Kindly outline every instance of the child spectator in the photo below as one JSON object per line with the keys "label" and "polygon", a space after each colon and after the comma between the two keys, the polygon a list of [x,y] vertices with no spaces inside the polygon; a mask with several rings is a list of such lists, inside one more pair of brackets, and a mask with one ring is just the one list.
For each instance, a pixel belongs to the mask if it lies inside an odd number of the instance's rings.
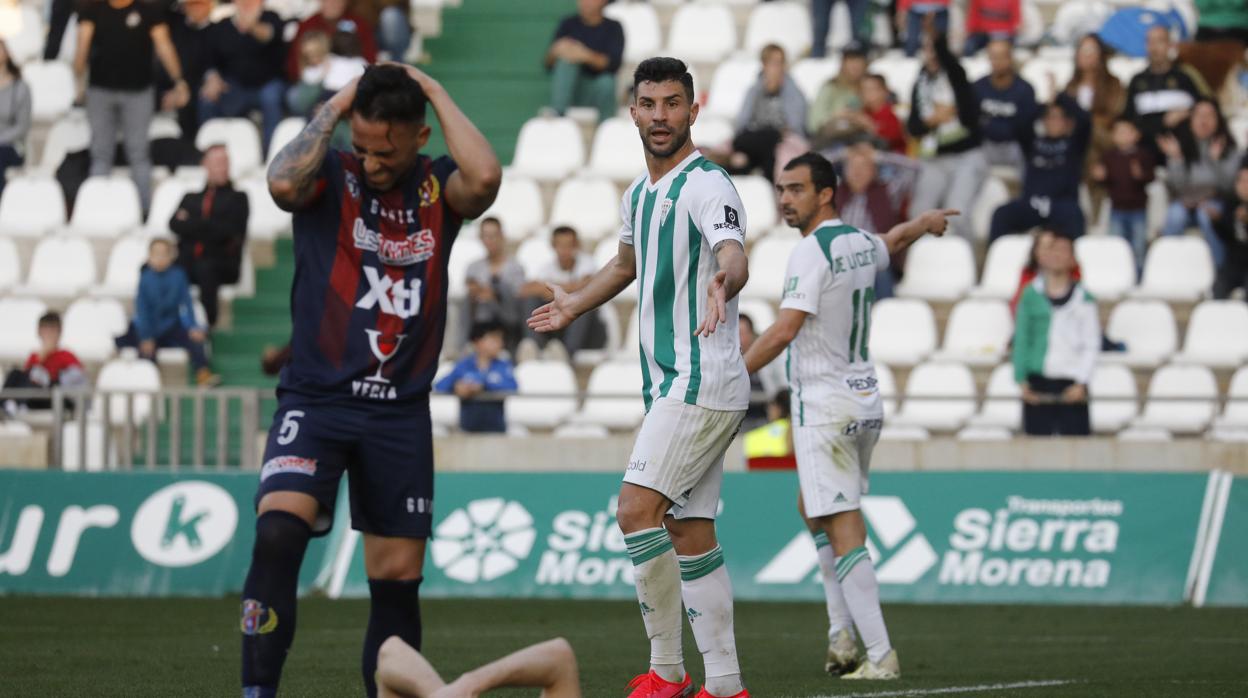
{"label": "child spectator", "polygon": [[1163,235],[1180,235],[1191,225],[1198,227],[1209,246],[1215,266],[1220,267],[1224,260],[1224,247],[1213,229],[1213,221],[1220,217],[1222,197],[1233,187],[1239,155],[1217,102],[1210,98],[1202,97],[1195,101],[1188,118],[1177,127],[1173,133],[1158,137],[1157,143],[1166,158],[1167,183],[1172,192],[1172,201],[1167,211]]}
{"label": "child spectator", "polygon": [[469,326],[483,322],[496,322],[503,328],[506,348],[513,354],[524,335],[526,317],[519,294],[525,280],[524,269],[507,251],[501,222],[497,217],[489,216],[479,222],[479,236],[487,255],[469,264],[466,271],[467,287],[467,314]]}
{"label": "child spectator", "polygon": [[[353,33],[339,32],[332,36],[318,31],[311,31],[303,34],[297,47],[300,69],[298,81],[287,90],[286,100],[288,108],[293,115],[308,117],[327,99],[363,73],[368,64],[361,54],[359,37]],[[340,133],[350,135],[348,129],[342,128]],[[350,143],[343,143],[342,147],[348,147]],[[335,138],[341,134],[336,130]]]}
{"label": "child spectator", "polygon": [[[60,347],[62,327],[60,315],[55,312],[50,312],[39,318],[37,328],[41,348],[31,354],[21,369],[12,369],[5,378],[4,389],[49,389],[58,385],[69,389],[85,387],[88,381],[80,361],[73,353]],[[41,398],[6,400],[4,409],[12,415],[22,407],[30,409],[50,409],[51,399]]]}
{"label": "child spectator", "polygon": [[469,335],[473,346],[473,353],[460,361],[449,374],[437,383],[435,389],[442,393],[453,393],[460,398],[460,429],[466,432],[506,432],[506,426],[503,401],[496,399],[477,399],[481,393],[515,392],[517,386],[511,363],[501,356],[504,342],[504,331],[502,326],[494,321],[474,324]]}
{"label": "child spectator", "polygon": [[221,379],[209,369],[205,350],[206,330],[196,321],[188,277],[182,267],[174,265],[174,246],[168,239],[158,238],[150,242],[148,262],[142,268],[135,305],[135,316],[126,334],[117,339],[117,347],[137,347],[141,357],[155,362],[157,348],[184,348],[188,353],[198,386],[215,386]]}
{"label": "child spectator", "polygon": [[1147,248],[1148,236],[1146,213],[1147,203],[1146,185],[1154,179],[1155,163],[1151,151],[1140,147],[1141,134],[1133,122],[1125,117],[1120,117],[1114,123],[1112,131],[1113,147],[1105,152],[1092,169],[1092,179],[1105,185],[1111,202],[1110,219],[1110,232],[1126,239],[1132,245],[1138,273],[1142,267]]}
{"label": "child spectator", "polygon": [[1217,273],[1213,291],[1215,298],[1226,299],[1235,288],[1242,288],[1248,291],[1248,162],[1237,173],[1233,193],[1227,197],[1223,204],[1222,214],[1215,224],[1215,228],[1225,248],[1225,258]]}
{"label": "child spectator", "polygon": [[907,144],[901,123],[893,109],[891,96],[883,76],[876,74],[867,74],[860,83],[860,94],[863,113],[865,117],[864,126],[872,135],[880,148],[904,155],[907,149]]}

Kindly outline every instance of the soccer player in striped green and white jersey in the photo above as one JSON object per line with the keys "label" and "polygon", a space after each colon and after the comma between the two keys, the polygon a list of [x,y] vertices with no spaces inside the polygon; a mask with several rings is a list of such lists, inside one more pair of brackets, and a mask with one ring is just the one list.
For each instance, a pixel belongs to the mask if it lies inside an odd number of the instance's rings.
{"label": "soccer player in striped green and white jersey", "polygon": [[[748,372],[758,371],[785,350],[792,397],[793,436],[803,512],[816,539],[830,620],[827,670],[847,678],[889,679],[901,676],[898,658],[890,643],[880,607],[877,580],[866,549],[866,527],[859,509],[861,496],[867,492],[869,460],[884,420],[876,373],[869,355],[870,316],[877,270],[888,268],[889,259],[925,234],[943,235],[953,210],[935,210],[898,226],[881,236],[842,223],[833,204],[838,179],[829,161],[815,153],[807,153],[788,162],[775,184],[786,224],[799,228],[803,237],[790,255],[778,319],[751,347],[745,357]],[[854,627],[866,646],[867,662],[860,661]]]}
{"label": "soccer player in striped green and white jersey", "polygon": [[618,256],[572,294],[551,285],[555,300],[534,312],[528,324],[537,331],[554,331],[613,297],[637,279],[643,395],[647,410],[619,492],[617,518],[635,568],[635,581],[643,619],[651,645],[650,670],[632,680],[630,698],[669,698],[694,694],[682,656],[682,600],[706,668],[706,684],[697,696],[748,696],[741,679],[734,638],[732,588],[715,532],[724,454],[743,421],[750,387],[740,349],[736,296],[748,279],[744,240],[746,222],[743,207],[729,176],[701,155],[689,138],[698,113],[691,77],[683,61],[654,57],[641,63],[634,74],[634,100],[630,109],[644,148],[648,170],[629,186],[621,205],[622,223]]}

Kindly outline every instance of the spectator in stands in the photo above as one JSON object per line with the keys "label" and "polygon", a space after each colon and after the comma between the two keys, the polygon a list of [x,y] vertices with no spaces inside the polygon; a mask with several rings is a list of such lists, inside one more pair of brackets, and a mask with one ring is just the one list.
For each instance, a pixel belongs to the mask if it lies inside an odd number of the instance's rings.
{"label": "spectator in stands", "polygon": [[1248,45],[1248,4],[1234,0],[1193,0],[1197,11],[1198,25],[1195,41],[1199,42],[1230,39]]}
{"label": "spectator in stands", "polygon": [[1172,134],[1164,135],[1156,141],[1166,159],[1167,185],[1172,194],[1162,235],[1182,235],[1191,224],[1197,226],[1209,245],[1215,266],[1221,266],[1224,261],[1224,246],[1213,228],[1213,222],[1222,216],[1221,201],[1234,185],[1240,156],[1217,102],[1210,98],[1202,97],[1197,99],[1190,111],[1190,117],[1178,125]]}
{"label": "spectator in stands", "polygon": [[[176,49],[185,79],[189,86],[187,103],[177,109],[177,118],[182,134],[182,139],[189,144],[193,144],[199,125],[199,95],[211,57],[211,47],[209,43],[209,36],[212,23],[211,16],[216,6],[216,0],[181,0],[170,10],[168,22],[171,39]],[[163,88],[172,84],[171,78],[162,71],[159,83]],[[166,100],[161,109],[169,112],[175,108],[166,95]]]}
{"label": "spectator in stands", "polygon": [[966,17],[966,37],[963,54],[968,57],[977,53],[993,41],[1006,41],[1012,45],[1018,32],[1021,21],[1020,0],[969,0]]}
{"label": "spectator in stands", "polygon": [[736,119],[734,136],[728,170],[735,174],[749,173],[758,168],[770,180],[774,178],[777,148],[785,137],[793,134],[803,138],[807,109],[807,103],[800,89],[787,71],[787,63],[784,50],[776,44],[769,44],[761,50],[762,69],[759,78],[747,93]]}
{"label": "spectator in stands", "polygon": [[965,213],[952,219],[950,228],[968,240],[973,236],[969,215],[987,173],[987,164],[980,150],[979,105],[959,59],[950,51],[944,34],[929,35],[923,41],[923,65],[911,95],[911,107],[907,124],[910,135],[919,141],[918,149],[922,167],[911,206],[918,212],[948,207]]}
{"label": "spectator in stands", "polygon": [[177,52],[160,9],[150,3],[133,0],[109,0],[84,4],[79,13],[74,71],[81,79],[89,71],[85,100],[91,131],[91,176],[106,176],[113,168],[118,128],[122,131],[126,157],[145,212],[150,204],[152,189],[148,131],[156,102],[154,91],[154,53],[174,83],[174,89],[160,101],[174,109],[189,103],[190,93]]}
{"label": "spectator in stands", "polygon": [[[870,144],[864,143],[844,149],[843,185],[836,188],[835,207],[844,223],[872,232],[887,231],[906,219],[905,209],[918,174],[914,163],[908,159],[902,159],[903,165],[894,167],[891,176],[881,177],[876,163],[877,152]],[[875,283],[875,296],[877,300],[893,296],[894,283],[899,280],[904,266],[905,252],[890,256],[889,268],[878,270]]]}
{"label": "spectator in stands", "polygon": [[201,162],[207,177],[204,191],[185,195],[168,225],[178,239],[178,262],[199,290],[209,327],[215,327],[219,314],[219,293],[221,286],[238,283],[246,235],[250,203],[245,193],[234,189],[230,180],[228,152],[224,146],[217,145],[206,149]]}
{"label": "spectator in stands", "polygon": [[791,426],[791,400],[789,390],[783,389],[767,402],[764,420],[751,424],[748,412],[746,420],[742,425],[743,434],[743,448],[748,470],[767,470],[796,469],[796,465]]}
{"label": "spectator in stands", "polygon": [[[1050,230],[1040,229],[1032,236],[1033,240],[1027,261],[1020,273],[1019,283],[1014,294],[1009,303],[1011,314],[1016,316],[1018,305],[1024,292],[1040,273],[1040,265],[1039,260],[1057,233]],[[1071,272],[1072,278],[1077,281],[1081,280],[1081,269],[1077,262]]]}
{"label": "spectator in stands", "polygon": [[852,42],[842,50],[841,63],[838,74],[821,87],[808,111],[807,120],[807,129],[815,149],[822,149],[834,142],[839,141],[846,130],[852,130],[854,126],[850,121],[850,115],[861,108],[860,84],[867,70],[867,51],[864,45]]}
{"label": "spectator in stands", "polygon": [[[300,70],[298,81],[287,90],[286,103],[290,112],[295,116],[310,117],[319,106],[354,79],[362,75],[368,64],[360,55],[358,37],[353,34],[339,32],[332,37],[320,31],[310,31],[303,34],[292,50],[292,55],[298,54]],[[335,130],[333,146],[343,149],[350,149],[349,125],[341,122]]]}
{"label": "spectator in stands", "polygon": [[23,164],[27,138],[31,127],[31,95],[29,86],[22,80],[20,69],[13,60],[6,43],[0,39],[0,194],[3,193],[8,168]]}
{"label": "spectator in stands", "polygon": [[282,20],[276,13],[263,9],[262,0],[235,0],[236,11],[234,15],[213,25],[210,35],[210,44],[213,48],[212,57],[201,89],[199,114],[201,123],[213,118],[246,116],[253,108],[262,112],[263,147],[266,151],[273,133],[284,114],[285,83],[282,78],[286,55]]}
{"label": "spectator in stands", "polygon": [[[62,327],[60,314],[50,311],[39,318],[37,328],[40,345],[38,350],[31,354],[21,369],[14,368],[6,375],[3,388],[8,389],[50,389],[55,386],[71,389],[86,387],[88,380],[80,361],[74,354],[60,346]],[[6,400],[4,408],[11,415],[15,415],[21,408],[34,409],[51,409],[51,400],[44,398]]]}
{"label": "spectator in stands", "polygon": [[1213,291],[1214,297],[1220,299],[1228,298],[1233,290],[1241,288],[1248,292],[1248,166],[1241,166],[1237,174],[1233,191],[1223,202],[1223,214],[1214,225],[1225,249],[1224,261],[1218,269]]}
{"label": "spectator in stands", "polygon": [[[1097,34],[1089,34],[1080,39],[1074,58],[1074,68],[1071,79],[1064,89],[1067,94],[1074,98],[1082,109],[1090,114],[1092,126],[1087,169],[1085,179],[1091,180],[1092,165],[1101,161],[1102,154],[1114,146],[1112,134],[1113,123],[1122,113],[1127,94],[1120,81],[1108,70],[1108,49]],[[1105,197],[1104,187],[1092,180],[1088,188],[1093,202],[1091,213],[1095,219],[1099,213],[1101,203]],[[1150,153],[1154,153],[1153,148],[1148,148]]]}
{"label": "spectator in stands", "polygon": [[[501,356],[504,345],[504,331],[501,325],[494,322],[474,323],[470,333],[470,340],[473,346],[473,353],[458,362],[449,374],[439,381],[435,387],[439,393],[455,393],[460,399],[460,430],[467,432],[506,432],[506,425],[503,402],[496,394],[514,392],[518,388],[511,363]],[[478,397],[483,393],[495,394],[486,398]]]}
{"label": "spectator in stands", "polygon": [[[768,416],[769,405],[778,393],[786,390],[788,384],[782,360],[777,359],[750,376],[750,389],[751,395],[743,427],[747,430],[756,426],[761,426],[769,421]],[[738,321],[739,337],[743,356],[758,338],[758,334],[751,316],[741,313]]]}
{"label": "spectator in stands", "polygon": [[1148,200],[1146,186],[1155,178],[1155,163],[1151,151],[1139,146],[1141,135],[1133,122],[1121,116],[1112,126],[1113,147],[1105,151],[1092,170],[1092,178],[1106,187],[1110,201],[1110,232],[1126,239],[1132,246],[1138,272],[1141,271],[1148,244],[1147,213]]}
{"label": "spectator in stands", "polygon": [[1146,48],[1149,64],[1143,71],[1132,78],[1127,89],[1124,114],[1136,123],[1144,137],[1143,144],[1153,150],[1159,162],[1165,158],[1160,151],[1157,139],[1186,119],[1196,99],[1209,93],[1202,77],[1190,67],[1172,58],[1174,48],[1168,28],[1160,23],[1147,29]]}
{"label": "spectator in stands", "polygon": [[605,0],[577,0],[578,12],[561,20],[544,59],[545,66],[551,74],[551,107],[561,116],[572,106],[584,106],[597,108],[600,122],[614,115],[618,107],[616,92],[616,74],[622,62],[624,47],[624,34],[622,24],[604,16]]}
{"label": "spectator in stands", "polygon": [[1035,436],[1058,436],[1089,435],[1091,431],[1087,387],[1102,344],[1098,307],[1095,300],[1072,275],[1075,265],[1073,241],[1062,235],[1053,235],[1039,255],[1040,274],[1024,289],[1017,311],[1013,350],[1015,377],[1022,390],[1024,433]]}
{"label": "spectator in stands", "polygon": [[904,49],[906,57],[913,57],[920,50],[924,34],[931,31],[944,36],[948,30],[949,8],[950,0],[896,0],[897,27],[904,27],[905,40]]}
{"label": "spectator in stands", "polygon": [[167,238],[156,238],[149,244],[149,257],[141,272],[135,304],[135,315],[126,334],[117,339],[117,347],[137,347],[141,357],[155,362],[157,348],[181,348],[187,351],[197,384],[201,386],[217,385],[221,379],[209,369],[205,346],[207,331],[196,320],[187,275],[181,267],[174,264],[174,246]]}
{"label": "spectator in stands", "polygon": [[1014,64],[1012,43],[1006,39],[995,39],[987,43],[987,54],[991,70],[990,74],[976,81],[973,87],[980,111],[983,155],[990,166],[1006,166],[1020,171],[1024,162],[1016,134],[1022,126],[1029,126],[1034,123],[1037,108],[1035,92],[1031,84],[1019,75]]}
{"label": "spectator in stands", "polygon": [[51,0],[50,7],[48,32],[43,53],[43,60],[48,61],[56,60],[59,56],[64,35],[70,20],[76,9],[76,0]]}
{"label": "spectator in stands", "polygon": [[[528,282],[521,288],[521,297],[527,301],[522,317],[527,318],[533,310],[553,299],[552,285],[559,286],[569,293],[579,290],[597,270],[591,256],[582,250],[577,232],[569,226],[558,226],[551,232],[551,242],[556,257],[538,272],[537,279]],[[562,358],[594,344],[600,346],[601,324],[597,311],[581,316],[559,332],[539,334],[526,328],[527,336],[543,347],[549,358]]]}
{"label": "spectator in stands", "polygon": [[872,73],[864,76],[860,83],[860,95],[862,106],[862,112],[866,119],[863,123],[864,127],[870,134],[878,147],[903,155],[907,152],[907,144],[903,127],[893,108],[892,95],[883,76]]}
{"label": "spectator in stands", "polygon": [[503,329],[505,346],[510,353],[514,353],[519,342],[523,338],[526,316],[520,294],[525,281],[524,271],[520,264],[507,254],[502,226],[498,218],[490,216],[483,219],[479,225],[479,237],[486,251],[486,257],[473,262],[467,267],[468,319],[470,323],[496,323]]}
{"label": "spectator in stands", "polygon": [[[810,54],[812,58],[822,58],[826,56],[827,47],[833,9],[837,0],[813,0],[811,4],[812,30],[812,45]],[[871,7],[871,0],[843,0],[849,12],[851,40],[865,47],[870,45],[872,36]]]}
{"label": "spectator in stands", "polygon": [[1071,239],[1081,236],[1085,231],[1085,217],[1079,202],[1079,189],[1090,136],[1090,118],[1069,95],[1062,93],[1043,109],[1043,136],[1036,136],[1034,123],[1021,123],[1016,133],[1026,161],[1021,195],[999,207],[992,216],[989,237],[990,241],[1007,234],[1024,232],[1042,224]]}
{"label": "spectator in stands", "polygon": [[374,27],[378,49],[378,58],[401,62],[405,60],[414,35],[411,19],[409,17],[409,0],[356,0],[352,6],[356,14],[369,26]]}
{"label": "spectator in stands", "polygon": [[[321,0],[319,12],[299,22],[296,32],[291,42],[291,46],[299,46],[304,36],[312,31],[330,37],[340,32],[353,35],[358,41],[360,56],[369,63],[377,61],[377,44],[373,25],[349,8],[349,0]],[[298,51],[290,51],[285,58],[286,77],[292,83],[298,82],[302,70],[301,61],[302,57]]]}

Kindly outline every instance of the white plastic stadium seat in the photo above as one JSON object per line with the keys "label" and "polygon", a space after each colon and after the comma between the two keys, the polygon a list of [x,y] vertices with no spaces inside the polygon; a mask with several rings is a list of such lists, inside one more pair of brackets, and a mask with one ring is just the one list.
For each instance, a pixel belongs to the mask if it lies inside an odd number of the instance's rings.
{"label": "white plastic stadium seat", "polygon": [[269,164],[280,150],[298,135],[306,125],[306,120],[302,117],[287,117],[278,123],[271,138],[265,163]]}
{"label": "white plastic stadium seat", "polygon": [[754,331],[760,335],[776,320],[776,311],[771,302],[760,299],[740,299],[738,305],[738,311],[740,315],[748,316],[753,324]]}
{"label": "white plastic stadium seat", "polygon": [[934,431],[951,432],[960,429],[975,412],[975,383],[971,371],[963,364],[928,362],[916,366],[908,377],[905,399],[899,412],[892,420],[898,426],[915,426]]}
{"label": "white plastic stadium seat", "polygon": [[588,170],[594,174],[619,182],[630,181],[647,170],[637,128],[630,119],[622,117],[611,117],[599,124],[593,138]]}
{"label": "white plastic stadium seat", "polygon": [[897,296],[916,297],[930,300],[949,301],[959,299],[974,285],[975,273],[975,263],[970,243],[963,238],[951,235],[939,238],[926,237],[919,240],[911,247],[906,257],[904,278],[896,287]]}
{"label": "white plastic stadium seat", "polygon": [[[24,65],[38,57],[42,51],[46,29],[43,19],[43,5],[39,3],[5,3],[0,10],[0,35],[5,41],[12,60],[19,65]],[[31,79],[23,75],[25,81]],[[72,40],[67,35],[66,40]]]}
{"label": "white plastic stadium seat", "polygon": [[1033,240],[1032,236],[1024,234],[1002,235],[989,247],[980,284],[971,293],[972,297],[1006,300],[1013,297],[1019,286],[1020,275],[1029,258]]}
{"label": "white plastic stadium seat", "polygon": [[935,350],[937,342],[937,329],[934,315],[929,305],[924,301],[916,299],[888,298],[877,302],[873,305],[870,330],[869,351],[872,360],[898,366],[912,366],[924,360]]}
{"label": "white plastic stadium seat", "polygon": [[474,239],[459,239],[452,248],[448,263],[448,299],[463,299],[466,295],[466,271],[468,266],[474,262],[484,258],[486,254],[485,246],[478,240]]}
{"label": "white plastic stadium seat", "polygon": [[260,169],[264,162],[260,132],[253,122],[245,118],[219,118],[206,121],[200,128],[196,135],[196,147],[202,151],[213,145],[225,145],[229,157],[231,179],[237,181]]}
{"label": "white plastic stadium seat", "polygon": [[806,3],[800,3],[789,0],[783,0],[756,5],[749,15],[744,40],[744,48],[749,54],[757,55],[766,44],[779,44],[783,48],[790,63],[810,51],[812,34],[810,9]]}
{"label": "white plastic stadium seat", "polygon": [[1136,270],[1134,254],[1129,243],[1123,238],[1116,235],[1085,235],[1075,241],[1075,254],[1081,270],[1081,283],[1096,299],[1110,301],[1120,299],[1136,285]]}
{"label": "white plastic stadium seat", "polygon": [[12,363],[25,360],[39,345],[37,330],[38,318],[47,311],[47,306],[40,300],[33,298],[2,298],[0,302],[0,327],[5,328],[0,334],[0,361]]}
{"label": "white plastic stadium seat", "polygon": [[125,309],[119,301],[112,299],[92,299],[82,298],[73,302],[64,314],[62,344],[84,361],[103,361],[115,352],[115,338],[125,333],[129,322]]}
{"label": "white plastic stadium seat", "polygon": [[615,303],[605,303],[597,309],[598,317],[604,328],[606,336],[604,344],[601,348],[583,348],[576,351],[571,358],[576,367],[595,367],[620,353],[623,338],[619,310]]}
{"label": "white plastic stadium seat", "polygon": [[1021,428],[1022,409],[1021,390],[1015,379],[1014,367],[1012,363],[1002,363],[994,369],[989,379],[984,400],[979,412],[969,421],[973,427],[988,428],[1003,428],[1016,431]]}
{"label": "white plastic stadium seat", "polygon": [[114,243],[111,249],[102,283],[93,290],[95,295],[123,299],[132,299],[136,292],[141,269],[146,262],[148,254],[149,240],[138,236],[123,236]]}
{"label": "white plastic stadium seat", "polygon": [[738,46],[736,22],[729,8],[713,4],[690,4],[680,6],[671,19],[667,45],[669,54],[688,62],[713,63],[721,60]]}
{"label": "white plastic stadium seat", "polygon": [[[435,392],[430,394],[430,412],[431,420],[434,425],[449,429],[457,427],[459,422],[460,401],[458,397],[453,394],[439,393]],[[444,362],[439,365],[434,381],[435,385],[454,369],[455,362]]]}
{"label": "white plastic stadium seat", "polygon": [[918,77],[920,70],[919,58],[908,58],[899,53],[886,53],[869,64],[869,72],[879,74],[884,77],[890,91],[895,94],[900,102],[908,104],[910,100],[913,87]]}
{"label": "white plastic stadium seat", "polygon": [[505,409],[508,423],[530,428],[551,429],[563,422],[577,408],[577,386],[575,376],[570,365],[564,362],[538,360],[525,362],[516,367],[515,374],[519,388],[518,395],[507,397]]}
{"label": "white plastic stadium seat", "polygon": [[1138,393],[1135,379],[1130,369],[1123,365],[1105,364],[1096,366],[1088,386],[1090,401],[1089,409],[1092,429],[1097,433],[1115,433],[1135,419],[1138,414]]}
{"label": "white plastic stadium seat", "polygon": [[116,176],[97,176],[88,178],[79,189],[68,229],[71,234],[99,238],[114,238],[125,232],[138,229],[142,224],[140,204],[138,191],[132,179]]}
{"label": "white plastic stadium seat", "polygon": [[[835,77],[839,71],[840,65],[839,56],[830,56],[823,58],[803,58],[793,63],[790,71],[790,75],[801,90],[808,103],[813,102],[824,84]],[[793,55],[788,59],[793,62]]]}
{"label": "white plastic stadium seat", "polygon": [[[601,269],[608,262],[618,254],[619,244],[618,236],[611,235],[605,238],[598,243],[594,250],[595,267]],[[634,280],[619,294],[613,300],[621,302],[636,302],[638,283]]]}
{"label": "white plastic stadium seat", "polygon": [[567,117],[553,118],[536,117],[527,121],[519,133],[511,167],[513,175],[522,175],[546,181],[563,179],[584,164],[585,157],[580,129],[575,121]]}
{"label": "white plastic stadium seat", "polygon": [[1174,301],[1195,301],[1207,294],[1214,280],[1214,268],[1207,244],[1202,238],[1191,236],[1163,236],[1153,241],[1147,255],[1140,284],[1131,296]]}
{"label": "white plastic stadium seat", "polygon": [[781,299],[789,256],[797,243],[796,239],[768,236],[754,244],[750,252],[751,278],[741,293],[747,298],[756,298],[778,303]]}
{"label": "white plastic stadium seat", "polygon": [[0,199],[0,236],[37,237],[53,231],[63,229],[66,223],[66,209],[63,191],[57,181],[49,177],[36,175],[15,177],[9,180]]}
{"label": "white plastic stadium seat", "polygon": [[1177,345],[1177,333],[1174,315],[1168,303],[1154,300],[1126,300],[1116,304],[1110,315],[1105,332],[1106,336],[1112,340],[1123,342],[1126,346],[1126,352],[1101,352],[1100,362],[1120,363],[1130,366],[1152,368],[1158,366],[1175,353]]}
{"label": "white plastic stadium seat", "polygon": [[73,73],[69,65],[58,61],[45,62],[41,61],[26,64],[22,69],[23,82],[30,86],[31,96],[31,117],[36,122],[51,122],[67,114],[73,103],[76,93],[76,88]]}
{"label": "white plastic stadium seat", "polygon": [[161,113],[153,116],[148,128],[148,140],[153,140],[167,138],[180,138],[182,134],[181,127],[175,117],[167,114]]}
{"label": "white plastic stadium seat", "polygon": [[757,237],[759,233],[775,227],[778,219],[776,196],[772,185],[765,177],[758,175],[736,175],[731,178],[745,208],[746,229],[744,234],[748,237]]}
{"label": "white plastic stadium seat", "polygon": [[1049,75],[1054,75],[1059,89],[1068,83],[1073,73],[1073,61],[1068,58],[1048,57],[1041,54],[1023,63],[1019,75],[1034,87],[1037,103],[1043,104],[1054,98],[1049,85]]}
{"label": "white plastic stadium seat", "polygon": [[956,361],[975,366],[994,366],[1003,356],[1013,334],[1013,319],[1008,305],[1005,301],[986,299],[968,299],[957,302],[946,323],[942,350],[933,358],[937,360]]}
{"label": "white plastic stadium seat", "polygon": [[1222,414],[1216,421],[1217,428],[1224,430],[1229,429],[1248,430],[1248,367],[1240,367],[1233,376],[1228,389],[1226,406]]}
{"label": "white plastic stadium seat", "polygon": [[1194,308],[1189,319],[1183,350],[1173,361],[1177,363],[1193,363],[1218,368],[1233,368],[1243,365],[1248,358],[1248,305],[1238,300],[1203,301]]}
{"label": "white plastic stadium seat", "polygon": [[691,136],[696,146],[706,149],[716,148],[730,144],[735,135],[733,121],[726,117],[719,117],[708,114],[700,116],[691,128]]}
{"label": "white plastic stadium seat", "polygon": [[0,293],[7,291],[20,282],[21,273],[18,248],[13,241],[5,238],[0,238]]}
{"label": "white plastic stadium seat", "polygon": [[169,223],[175,214],[184,196],[191,191],[189,184],[184,180],[174,177],[170,177],[161,182],[154,189],[148,217],[143,230],[149,235],[156,235],[169,234],[171,231]]}
{"label": "white plastic stadium seat", "polygon": [[889,366],[879,363],[874,363],[878,382],[877,386],[882,399],[883,411],[887,421],[896,412],[898,392],[894,374]]}
{"label": "white plastic stadium seat", "polygon": [[595,241],[609,236],[618,231],[621,225],[619,192],[611,181],[597,177],[579,177],[563,181],[556,192],[549,220],[551,226],[569,225],[577,230],[582,242]]}
{"label": "white plastic stadium seat", "polygon": [[536,231],[545,221],[545,216],[540,188],[534,179],[527,177],[505,172],[497,197],[494,203],[482,217],[494,216],[500,220],[505,238],[512,241],[524,240]]}
{"label": "white plastic stadium seat", "polygon": [[279,234],[291,230],[292,214],[281,209],[272,198],[267,182],[263,177],[255,176],[243,181],[239,187],[248,195],[249,209],[247,232],[249,239],[274,240]]}
{"label": "white plastic stadium seat", "polygon": [[68,153],[87,149],[91,139],[90,127],[83,112],[75,110],[53,124],[47,135],[38,170],[49,177],[53,175]]}
{"label": "white plastic stadium seat", "polygon": [[513,258],[523,267],[526,279],[541,279],[541,271],[549,263],[554,261],[556,257],[548,235],[541,235],[527,239],[519,245]]}
{"label": "white plastic stadium seat", "polygon": [[761,62],[754,56],[730,59],[720,63],[713,74],[705,110],[707,114],[731,119],[735,119],[743,104],[747,93],[760,77]]}
{"label": "white plastic stadium seat", "polygon": [[1149,384],[1148,399],[1142,415],[1133,422],[1133,426],[1149,428],[1162,428],[1173,432],[1189,434],[1201,432],[1208,426],[1214,414],[1217,395],[1216,380],[1211,370],[1202,366],[1167,365],[1155,372]]}
{"label": "white plastic stadium seat", "polygon": [[608,5],[605,9],[604,14],[622,24],[625,38],[624,61],[630,63],[636,63],[657,54],[661,46],[661,28],[657,13],[649,4],[616,2]]}
{"label": "white plastic stadium seat", "polygon": [[972,229],[976,239],[988,239],[992,217],[996,210],[1011,199],[1008,187],[999,177],[990,175],[984,182],[970,212]]}
{"label": "white plastic stadium seat", "polygon": [[96,273],[94,251],[89,241],[83,239],[57,236],[41,240],[35,248],[31,261],[26,283],[14,290],[22,295],[62,298],[71,298],[86,290],[96,281]]}
{"label": "white plastic stadium seat", "polygon": [[596,367],[590,375],[584,407],[573,417],[576,423],[601,425],[609,429],[628,430],[635,428],[645,415],[645,405],[641,394],[642,382],[640,364],[636,359],[606,362]]}
{"label": "white plastic stadium seat", "polygon": [[[102,367],[96,379],[96,390],[113,393],[108,401],[109,411],[109,423],[113,426],[123,426],[126,421],[127,402],[130,396],[126,393],[138,393],[133,397],[131,416],[134,423],[143,424],[153,409],[150,393],[158,391],[161,387],[160,373],[155,364],[146,360],[135,358],[117,358],[111,360]],[[92,416],[102,419],[102,400],[95,400],[91,408]]]}

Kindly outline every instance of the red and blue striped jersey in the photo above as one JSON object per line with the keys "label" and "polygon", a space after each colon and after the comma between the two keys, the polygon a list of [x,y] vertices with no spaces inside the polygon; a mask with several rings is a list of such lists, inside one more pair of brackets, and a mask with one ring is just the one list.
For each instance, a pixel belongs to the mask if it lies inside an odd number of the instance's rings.
{"label": "red and blue striped jersey", "polygon": [[331,400],[398,402],[426,398],[436,372],[446,325],[449,255],[463,219],[445,201],[446,184],[458,165],[448,157],[419,156],[410,175],[388,193],[368,189],[359,160],[351,152],[329,151],[321,168],[318,198],[293,216],[296,268],[291,292],[292,356],[281,374],[278,391]]}

